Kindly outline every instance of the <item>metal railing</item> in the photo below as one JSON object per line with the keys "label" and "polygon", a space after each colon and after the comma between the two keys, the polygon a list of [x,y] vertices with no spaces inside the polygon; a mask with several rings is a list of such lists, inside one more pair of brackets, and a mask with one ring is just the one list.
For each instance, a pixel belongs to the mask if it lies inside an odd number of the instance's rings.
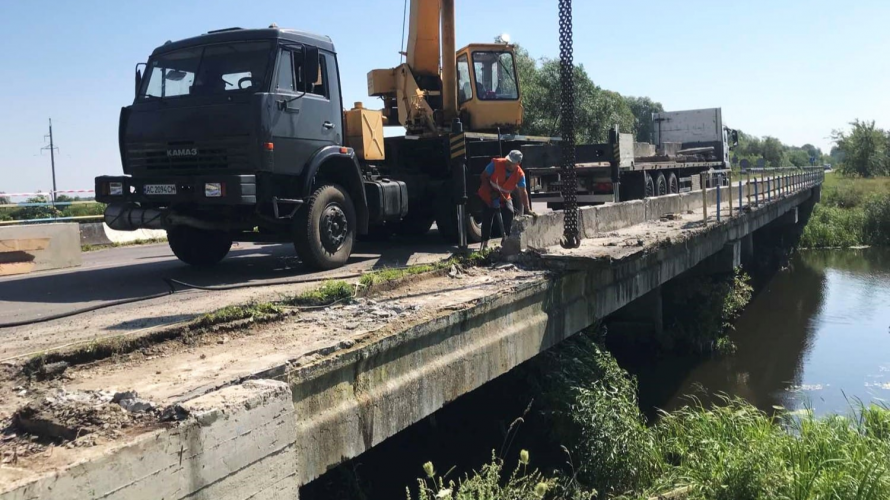
{"label": "metal railing", "polygon": [[[715,213],[717,223],[722,222],[724,197],[728,199],[728,217],[738,216],[747,208],[752,209],[760,206],[764,203],[771,203],[774,197],[778,200],[789,195],[822,183],[824,179],[824,167],[782,167],[780,168],[754,168],[736,173],[737,183],[733,185],[733,172],[729,170],[713,170],[700,173],[700,182],[702,193],[702,208],[704,224],[708,224],[708,215],[709,185],[716,189],[716,202]],[[736,203],[732,202],[735,194]]]}

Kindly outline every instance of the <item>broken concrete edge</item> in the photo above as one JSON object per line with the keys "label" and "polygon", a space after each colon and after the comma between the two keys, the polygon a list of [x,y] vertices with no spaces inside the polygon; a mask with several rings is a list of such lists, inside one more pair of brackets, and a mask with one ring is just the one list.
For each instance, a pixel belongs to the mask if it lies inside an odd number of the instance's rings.
{"label": "broken concrete edge", "polygon": [[128,441],[107,443],[88,450],[77,450],[90,455],[62,468],[38,473],[6,466],[0,467],[0,500],[99,498],[111,500],[170,498],[198,498],[231,500],[253,498],[297,498],[298,490],[296,479],[296,439],[294,409],[291,392],[287,384],[278,381],[254,380],[194,399],[182,405],[188,412],[186,419],[173,426],[144,433]]}
{"label": "broken concrete edge", "polygon": [[[579,229],[582,238],[592,238],[598,235],[650,221],[657,220],[666,215],[701,210],[706,197],[709,208],[717,205],[717,188],[709,188],[703,192],[701,190],[631,201],[579,208]],[[538,250],[559,244],[563,237],[565,217],[563,211],[555,211],[536,217],[520,217],[515,220],[512,233],[502,246],[505,255],[515,255],[526,250]],[[736,186],[720,188],[722,193],[721,206],[724,210],[728,207],[730,198],[728,192],[732,190],[733,209],[738,210],[738,195]],[[791,194],[773,197],[771,203],[762,203],[757,209],[797,193],[818,190],[819,185],[803,188]],[[754,197],[753,184],[744,184],[742,190],[743,206],[747,206],[747,200]]]}

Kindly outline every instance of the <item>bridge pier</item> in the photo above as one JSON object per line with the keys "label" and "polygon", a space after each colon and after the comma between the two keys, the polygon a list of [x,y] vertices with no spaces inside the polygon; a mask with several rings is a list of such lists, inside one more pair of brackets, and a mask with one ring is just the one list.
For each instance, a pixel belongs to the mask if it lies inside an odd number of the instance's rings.
{"label": "bridge pier", "polygon": [[610,331],[621,335],[634,337],[638,335],[647,337],[654,334],[657,339],[661,339],[664,332],[662,290],[661,286],[658,286],[636,299],[609,316],[607,324]]}

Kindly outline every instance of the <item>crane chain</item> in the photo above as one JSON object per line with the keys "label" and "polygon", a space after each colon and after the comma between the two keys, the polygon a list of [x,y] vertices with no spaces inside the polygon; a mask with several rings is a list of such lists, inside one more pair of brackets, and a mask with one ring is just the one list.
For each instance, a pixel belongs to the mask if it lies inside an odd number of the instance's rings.
{"label": "crane chain", "polygon": [[560,53],[559,66],[561,93],[560,100],[561,165],[561,192],[564,203],[564,239],[561,243],[564,248],[577,248],[580,244],[578,221],[579,216],[576,196],[577,190],[577,178],[575,168],[575,90],[573,56],[572,23],[572,0],[559,0],[559,37]]}

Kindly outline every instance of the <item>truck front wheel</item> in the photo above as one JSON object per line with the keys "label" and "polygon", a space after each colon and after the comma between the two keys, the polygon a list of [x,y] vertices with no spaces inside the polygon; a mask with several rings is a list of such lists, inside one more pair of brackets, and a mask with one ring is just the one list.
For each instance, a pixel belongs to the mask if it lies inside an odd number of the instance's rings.
{"label": "truck front wheel", "polygon": [[228,233],[221,231],[211,231],[185,226],[177,226],[171,229],[167,230],[168,244],[177,258],[183,262],[193,266],[210,266],[218,263],[226,256],[232,245],[233,240]]}
{"label": "truck front wheel", "polygon": [[356,236],[357,219],[353,202],[347,193],[339,185],[329,184],[317,188],[308,201],[298,212],[294,219],[294,243],[297,254],[303,263],[312,268],[324,270],[336,268],[345,264],[350,255]]}

